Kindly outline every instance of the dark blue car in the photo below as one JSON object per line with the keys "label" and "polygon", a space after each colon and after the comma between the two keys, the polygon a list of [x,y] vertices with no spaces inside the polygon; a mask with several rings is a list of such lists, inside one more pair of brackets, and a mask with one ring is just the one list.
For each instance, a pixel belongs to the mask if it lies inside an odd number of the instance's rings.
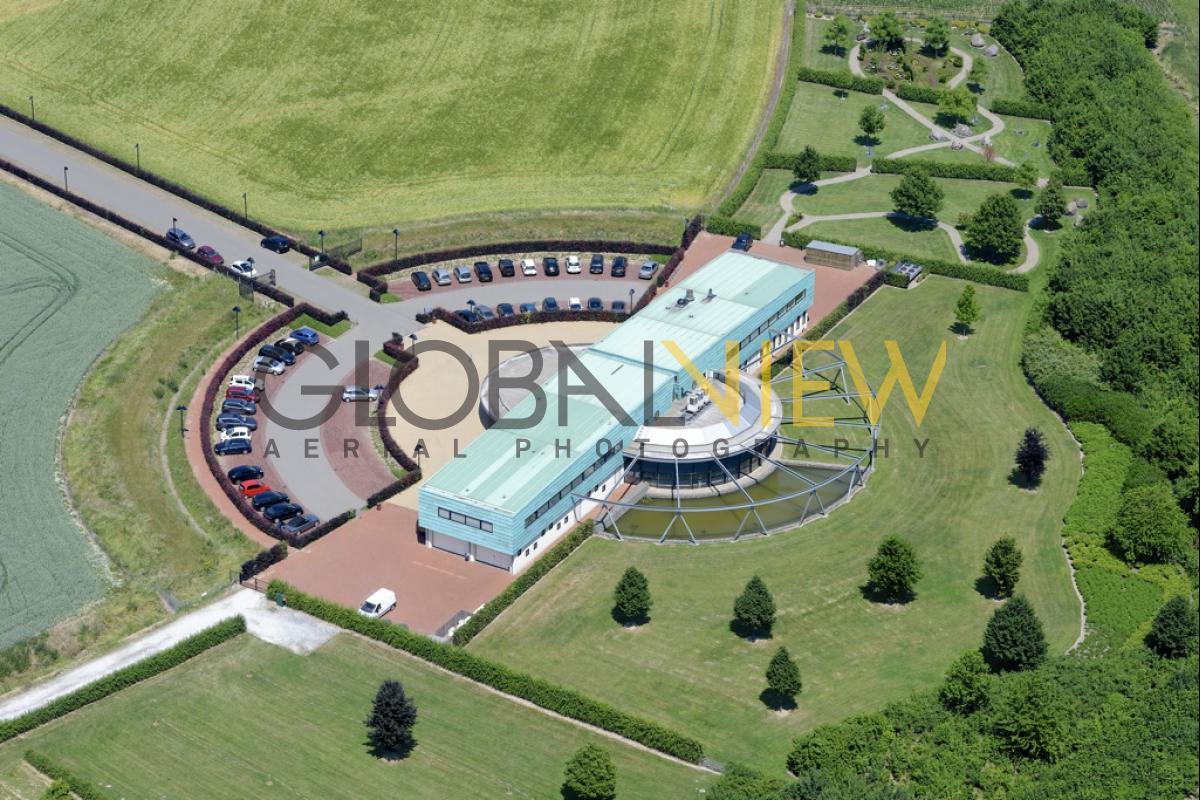
{"label": "dark blue car", "polygon": [[252,450],[251,440],[239,438],[217,443],[214,447],[214,453],[219,456],[251,454]]}
{"label": "dark blue car", "polygon": [[523,314],[530,313],[534,313],[537,311],[537,307],[535,303],[530,303],[521,303],[519,307],[519,311]]}
{"label": "dark blue car", "polygon": [[253,432],[257,427],[257,421],[252,417],[231,413],[224,413],[219,415],[216,420],[216,429],[222,431],[228,428],[245,427]]}
{"label": "dark blue car", "polygon": [[283,502],[272,505],[266,508],[263,512],[264,517],[269,521],[274,522],[281,522],[304,513],[301,506],[287,502]]}
{"label": "dark blue car", "polygon": [[256,404],[252,401],[239,398],[226,398],[222,403],[220,409],[220,413],[224,414],[228,413],[246,416],[252,416],[256,414]]}
{"label": "dark blue car", "polygon": [[496,313],[499,318],[515,316],[514,307],[509,303],[499,303],[496,307]]}
{"label": "dark blue car", "polygon": [[295,355],[289,351],[274,345],[264,345],[258,352],[259,355],[279,361],[289,366],[293,365],[296,360]]}
{"label": "dark blue car", "polygon": [[313,346],[319,343],[319,337],[316,331],[306,326],[295,329],[291,332],[291,337],[301,342],[307,346]]}
{"label": "dark blue car", "polygon": [[548,312],[554,312],[559,310],[559,307],[555,298],[551,297],[545,297],[542,303],[542,310]]}
{"label": "dark blue car", "polygon": [[284,493],[272,490],[255,495],[251,499],[251,504],[254,509],[260,511],[276,504],[285,503],[289,502],[289,496]]}

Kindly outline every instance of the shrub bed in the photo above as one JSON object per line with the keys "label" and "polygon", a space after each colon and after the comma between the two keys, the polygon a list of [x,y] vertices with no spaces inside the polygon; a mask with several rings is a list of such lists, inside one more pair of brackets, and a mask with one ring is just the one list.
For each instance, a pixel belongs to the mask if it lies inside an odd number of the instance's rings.
{"label": "shrub bed", "polygon": [[803,338],[810,341],[820,340],[848,314],[868,299],[885,281],[885,273],[876,273],[870,277],[866,283],[853,291],[843,302],[836,307],[820,321],[805,332]]}
{"label": "shrub bed", "polygon": [[[898,261],[908,261],[921,265],[927,274],[934,274],[1017,291],[1027,291],[1029,282],[1026,275],[1007,272],[994,267],[975,264],[964,264],[925,258],[860,243],[841,241],[833,241],[833,243],[859,247],[867,258],[887,260],[891,265]],[[815,238],[800,231],[786,232],[783,238],[785,246],[804,248]]]}
{"label": "shrub bed", "polygon": [[512,583],[455,630],[452,641],[455,646],[465,646],[488,625],[591,536],[595,525],[590,521],[584,521],[533,564]]}
{"label": "shrub bed", "polygon": [[511,669],[504,665],[475,655],[459,647],[441,643],[383,620],[363,617],[353,610],[306,594],[279,580],[273,580],[267,591],[273,596],[281,592],[291,607],[413,655],[439,667],[566,717],[597,727],[656,750],[692,763],[698,763],[703,756],[703,747],[698,741],[653,722],[632,715],[592,699],[578,692]]}
{"label": "shrub bed", "polygon": [[245,355],[301,316],[306,314],[325,325],[335,325],[349,318],[344,311],[331,313],[305,303],[301,303],[275,316],[258,327],[231,351],[221,363],[212,380],[205,390],[201,412],[201,443],[206,463],[226,496],[252,525],[271,537],[285,541],[292,547],[300,548],[322,537],[354,517],[352,511],[327,521],[299,537],[287,537],[275,526],[265,520],[257,513],[228,478],[213,452],[211,422],[219,393],[228,374]]}
{"label": "shrub bed", "polygon": [[[178,250],[160,234],[132,221],[109,209],[41,178],[4,159],[0,159],[0,168],[19,178],[59,197],[103,219],[209,270],[236,279],[241,278],[227,267],[207,264],[191,251]],[[252,286],[254,291],[289,307],[295,304],[293,296],[277,287],[253,281]],[[0,112],[5,108],[0,105]]]}
{"label": "shrub bed", "polygon": [[[53,127],[37,121],[6,105],[0,103],[0,114],[14,120],[155,186],[188,201],[237,224],[266,236],[278,235],[286,237],[293,249],[311,258],[319,254],[319,250],[296,240],[267,225],[221,205],[183,186],[108,153]],[[345,274],[351,274],[351,268],[343,259],[328,256],[326,264]]]}
{"label": "shrub bed", "polygon": [[825,85],[840,89],[876,95],[881,95],[885,85],[883,79],[875,77],[863,77],[857,76],[848,71],[832,70],[824,70],[802,67],[796,71],[797,80]]}
{"label": "shrub bed", "polygon": [[244,617],[236,616],[219,623],[183,640],[175,645],[143,660],[114,672],[64,696],[58,698],[39,708],[7,721],[0,722],[0,743],[6,741],[176,666],[244,632],[246,628]]}
{"label": "shrub bed", "polygon": [[871,172],[878,174],[908,174],[914,171],[921,171],[932,177],[958,179],[968,179],[1004,182],[1016,182],[1016,169],[999,164],[943,162],[933,160],[880,158],[872,161]]}
{"label": "shrub bed", "polygon": [[1067,377],[1054,377],[1034,386],[1046,404],[1071,422],[1079,421],[1099,423],[1108,428],[1117,440],[1136,449],[1145,446],[1158,421],[1132,394],[1095,385],[1091,383]]}
{"label": "shrub bed", "polygon": [[[857,159],[852,156],[842,156],[823,154],[819,154],[821,171],[836,172],[854,172],[857,168]],[[800,153],[791,153],[776,151],[771,151],[764,154],[764,167],[768,169],[780,169],[793,170]]]}
{"label": "shrub bed", "polygon": [[281,542],[271,547],[261,550],[255,557],[243,563],[239,572],[239,583],[243,583],[264,571],[271,566],[287,558],[287,545]]}
{"label": "shrub bed", "polygon": [[72,794],[80,800],[106,800],[111,796],[104,793],[96,786],[78,777],[66,767],[37,751],[27,750],[24,754],[24,759],[30,766],[53,781],[57,780],[67,784]]}
{"label": "shrub bed", "polygon": [[1038,119],[1050,121],[1052,119],[1049,107],[1042,103],[1031,99],[999,98],[992,101],[990,109],[993,113],[1024,118]]}

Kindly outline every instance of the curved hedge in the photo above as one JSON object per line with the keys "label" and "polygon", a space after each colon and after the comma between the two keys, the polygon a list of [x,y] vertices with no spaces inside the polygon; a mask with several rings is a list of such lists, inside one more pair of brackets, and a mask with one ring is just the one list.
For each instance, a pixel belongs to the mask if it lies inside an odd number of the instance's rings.
{"label": "curved hedge", "polygon": [[595,525],[589,520],[579,525],[527,569],[513,582],[455,630],[452,643],[457,646],[465,646],[488,625],[591,536]]}
{"label": "curved hedge", "polygon": [[824,85],[840,89],[876,95],[882,95],[885,84],[883,78],[857,76],[848,71],[832,70],[824,70],[805,67],[801,67],[796,72],[796,76],[799,81]]}
{"label": "curved hedge", "polygon": [[381,619],[367,618],[348,608],[308,595],[279,580],[272,580],[267,591],[272,596],[283,592],[288,606],[410,654],[444,669],[566,717],[600,728],[658,751],[692,763],[698,763],[704,754],[702,745],[698,741],[651,721],[632,715],[590,698],[581,693],[517,671],[449,644],[444,644]]}
{"label": "curved hedge", "polygon": [[0,722],[0,744],[51,721],[174,667],[246,631],[244,617],[235,616],[185,639],[165,650],[86,685],[39,708],[7,721]]}
{"label": "curved hedge", "polygon": [[901,159],[879,158],[872,161],[871,172],[878,174],[908,174],[914,171],[921,171],[932,177],[959,179],[971,179],[1004,182],[1016,182],[1016,168],[985,162],[974,163],[944,162],[934,160],[905,158]]}
{"label": "curved hedge", "polygon": [[24,754],[24,760],[37,771],[53,781],[61,781],[67,784],[73,796],[83,800],[106,800],[110,797],[93,784],[78,777],[68,768],[37,751],[27,750]]}
{"label": "curved hedge", "polygon": [[1049,121],[1052,119],[1049,107],[1042,103],[1031,99],[999,98],[991,101],[990,110],[996,114]]}

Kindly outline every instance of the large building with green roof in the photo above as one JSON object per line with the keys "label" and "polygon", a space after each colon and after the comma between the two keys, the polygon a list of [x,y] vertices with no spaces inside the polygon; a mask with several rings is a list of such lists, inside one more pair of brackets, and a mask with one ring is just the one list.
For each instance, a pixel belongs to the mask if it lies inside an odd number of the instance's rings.
{"label": "large building with green roof", "polygon": [[625,473],[626,451],[647,440],[639,435],[698,388],[695,380],[666,345],[672,341],[700,373],[711,376],[725,369],[727,343],[737,343],[742,368],[756,364],[764,342],[782,347],[806,327],[814,286],[814,272],[730,249],[678,284],[658,294],[648,305],[577,357],[562,353],[556,374],[523,400],[426,481],[419,491],[419,523],[429,544],[509,570],[519,571],[620,485],[635,478]]}

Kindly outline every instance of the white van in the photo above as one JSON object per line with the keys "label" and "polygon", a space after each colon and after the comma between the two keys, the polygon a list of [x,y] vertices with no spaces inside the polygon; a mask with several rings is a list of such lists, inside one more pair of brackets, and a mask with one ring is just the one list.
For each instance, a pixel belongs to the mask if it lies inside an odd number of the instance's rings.
{"label": "white van", "polygon": [[235,374],[230,377],[228,383],[229,387],[238,386],[243,387],[247,389],[252,390],[256,388],[256,383],[254,377],[247,375]]}
{"label": "white van", "polygon": [[358,609],[358,614],[372,618],[380,618],[396,607],[396,597],[394,592],[384,588],[380,588],[368,597]]}
{"label": "white van", "polygon": [[570,297],[568,304],[569,310],[576,311],[582,310],[583,307],[580,298],[576,297]]}

